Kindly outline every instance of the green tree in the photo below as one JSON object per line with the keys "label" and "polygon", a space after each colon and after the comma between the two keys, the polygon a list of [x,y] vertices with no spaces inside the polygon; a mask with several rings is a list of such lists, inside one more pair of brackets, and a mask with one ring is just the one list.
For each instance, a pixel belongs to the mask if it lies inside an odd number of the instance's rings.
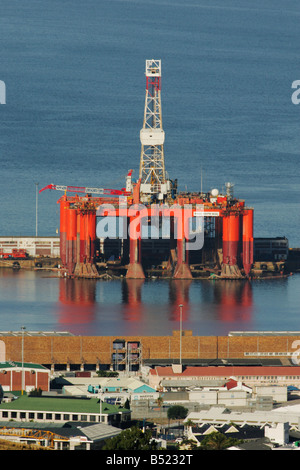
{"label": "green tree", "polygon": [[201,449],[208,450],[223,450],[233,445],[237,445],[243,441],[236,439],[229,437],[227,437],[223,434],[219,432],[213,432],[205,436],[205,437],[201,442]]}
{"label": "green tree", "polygon": [[41,388],[39,388],[37,389],[32,390],[29,392],[29,396],[32,397],[38,397],[42,396],[42,392]]}
{"label": "green tree", "polygon": [[167,414],[169,420],[182,419],[186,418],[186,417],[188,413],[188,409],[180,405],[174,405],[169,408]]}
{"label": "green tree", "polygon": [[133,427],[123,431],[118,435],[106,441],[103,450],[156,450],[157,446],[156,442],[153,440],[152,435],[150,430],[143,431],[136,427]]}
{"label": "green tree", "polygon": [[160,413],[161,415],[161,409],[163,402],[163,398],[160,394],[156,401],[156,402],[159,407]]}

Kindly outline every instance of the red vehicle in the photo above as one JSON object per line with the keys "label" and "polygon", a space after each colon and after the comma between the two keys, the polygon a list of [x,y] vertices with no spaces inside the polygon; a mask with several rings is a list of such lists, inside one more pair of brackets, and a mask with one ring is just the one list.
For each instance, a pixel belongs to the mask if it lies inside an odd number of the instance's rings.
{"label": "red vehicle", "polygon": [[4,252],[3,249],[0,249],[0,258],[5,259],[26,259],[28,256],[25,249],[12,249],[12,251],[10,252]]}

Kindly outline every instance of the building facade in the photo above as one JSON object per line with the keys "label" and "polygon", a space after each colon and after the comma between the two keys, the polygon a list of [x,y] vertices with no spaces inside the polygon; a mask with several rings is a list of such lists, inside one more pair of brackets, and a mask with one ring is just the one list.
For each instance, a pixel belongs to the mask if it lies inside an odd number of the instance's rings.
{"label": "building facade", "polygon": [[3,392],[7,392],[24,390],[26,392],[36,389],[36,390],[40,389],[43,391],[49,391],[50,383],[50,370],[45,367],[38,364],[29,363],[7,362],[0,362],[0,385],[2,386]]}
{"label": "building facade", "polygon": [[191,331],[183,331],[180,338],[180,331],[175,331],[169,336],[127,336],[123,338],[121,344],[118,338],[111,336],[78,336],[65,332],[34,332],[25,330],[22,337],[22,332],[0,332],[0,361],[21,361],[22,354],[22,338],[24,341],[24,362],[42,364],[48,368],[59,371],[97,370],[103,368],[125,369],[129,363],[129,370],[133,369],[132,351],[138,356],[134,360],[135,370],[139,370],[142,365],[153,367],[160,364],[171,364],[177,362],[181,356],[183,364],[207,364],[209,360],[229,362],[236,359],[253,362],[262,363],[269,360],[296,365],[300,364],[300,332],[267,332],[231,333],[227,336],[194,336]]}
{"label": "building facade", "polygon": [[149,378],[149,385],[155,388],[162,388],[167,386],[169,380],[174,382],[175,378],[179,387],[181,380],[186,387],[188,382],[190,386],[202,380],[207,380],[219,382],[220,380],[225,383],[233,377],[239,382],[242,382],[249,386],[253,387],[259,385],[277,385],[284,386],[293,385],[300,388],[300,366],[229,366],[184,367],[181,373],[177,371],[172,367],[156,367],[150,371]]}
{"label": "building facade", "polygon": [[0,251],[3,251],[3,253],[10,253],[13,249],[20,250],[25,250],[29,257],[33,257],[44,256],[48,256],[52,258],[60,258],[60,241],[59,237],[18,237],[12,236],[14,237],[0,237]]}

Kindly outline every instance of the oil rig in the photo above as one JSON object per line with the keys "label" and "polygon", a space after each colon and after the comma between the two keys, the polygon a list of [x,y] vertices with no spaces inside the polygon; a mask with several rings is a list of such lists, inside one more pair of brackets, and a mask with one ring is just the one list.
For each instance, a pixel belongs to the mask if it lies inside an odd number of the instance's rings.
{"label": "oil rig", "polygon": [[51,189],[65,192],[58,202],[60,206],[60,253],[63,276],[89,278],[99,278],[109,269],[120,274],[128,279],[143,279],[154,275],[174,279],[189,279],[205,277],[214,277],[224,279],[250,279],[253,262],[253,208],[245,206],[245,201],[234,198],[233,183],[224,183],[226,188],[221,194],[216,188],[208,192],[179,192],[177,180],[170,180],[165,168],[164,148],[165,134],[162,124],[161,85],[161,60],[146,60],[145,74],[146,78],[146,87],[143,126],[140,132],[141,154],[138,180],[134,181],[132,169],[126,174],[125,187],[118,190],[101,188],[49,185],[39,191]]}

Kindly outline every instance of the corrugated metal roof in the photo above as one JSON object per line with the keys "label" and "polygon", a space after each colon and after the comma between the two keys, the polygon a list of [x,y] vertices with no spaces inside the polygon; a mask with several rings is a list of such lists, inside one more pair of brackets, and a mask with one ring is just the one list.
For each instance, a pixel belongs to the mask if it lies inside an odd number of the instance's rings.
{"label": "corrugated metal roof", "polygon": [[33,363],[24,363],[12,361],[7,361],[5,362],[0,362],[0,370],[7,369],[23,368],[26,369],[37,369],[45,371],[50,373],[50,370],[43,366],[44,365]]}
{"label": "corrugated metal roof", "polygon": [[172,367],[156,367],[155,370],[150,371],[151,375],[156,375],[160,377],[180,377],[184,378],[191,377],[216,376],[220,377],[241,376],[254,376],[267,375],[280,376],[293,375],[297,376],[300,375],[300,371],[299,366],[237,366],[223,365],[225,366],[185,367],[181,374],[173,371]]}
{"label": "corrugated metal roof", "polygon": [[58,332],[54,331],[30,331],[24,330],[23,332],[21,331],[0,331],[0,336],[51,336],[74,336],[72,333],[65,331]]}
{"label": "corrugated metal roof", "polygon": [[33,422],[20,422],[16,421],[12,422],[0,421],[0,437],[1,435],[1,428],[32,429],[52,432],[60,436],[68,437],[85,436],[90,440],[94,441],[103,440],[113,437],[121,433],[122,429],[117,428],[108,424],[100,423],[95,424],[77,423],[50,423],[52,424]]}
{"label": "corrugated metal roof", "polygon": [[81,432],[90,440],[96,441],[103,440],[113,437],[121,433],[123,431],[120,429],[106,424],[98,423],[91,426],[87,426],[83,428],[81,428]]}

